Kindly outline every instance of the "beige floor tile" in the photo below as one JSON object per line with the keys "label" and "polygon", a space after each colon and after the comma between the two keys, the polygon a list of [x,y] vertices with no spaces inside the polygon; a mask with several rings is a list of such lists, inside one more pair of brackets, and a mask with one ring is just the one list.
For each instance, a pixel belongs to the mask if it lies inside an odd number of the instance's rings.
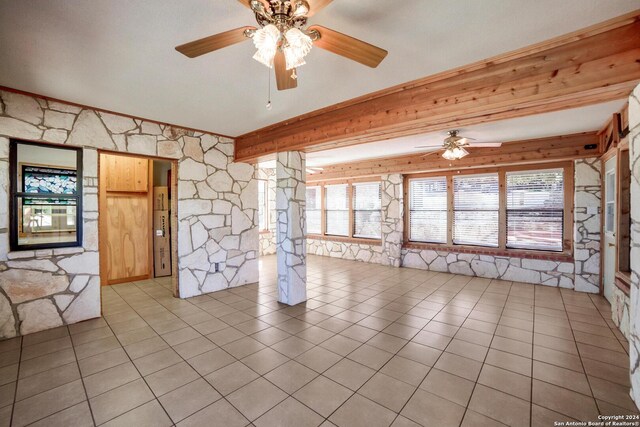
{"label": "beige floor tile", "polygon": [[410,341],[397,353],[397,355],[417,362],[429,366],[433,366],[441,355],[443,350],[440,350]]}
{"label": "beige floor tile", "polygon": [[[70,348],[25,361],[21,362],[19,368],[19,377],[22,378],[42,372],[77,361],[76,360],[74,350]],[[18,370],[18,363],[9,365],[0,368],[0,385],[15,381]]]}
{"label": "beige floor tile", "polygon": [[418,389],[400,413],[404,416],[422,425],[431,426],[453,427],[459,425],[464,415],[465,408],[450,401],[420,389]]}
{"label": "beige floor tile", "polygon": [[478,426],[489,427],[501,427],[506,425],[481,414],[470,409],[467,409],[463,420],[460,427],[474,427]]}
{"label": "beige floor tile", "polygon": [[394,356],[380,371],[380,372],[417,387],[422,381],[430,369],[430,367],[406,358],[399,356]]}
{"label": "beige floor tile", "polygon": [[466,407],[473,391],[475,383],[452,374],[434,368],[430,370],[427,376],[420,385],[420,388],[433,394],[437,395],[460,405]]}
{"label": "beige floor tile", "polygon": [[340,335],[335,335],[327,340],[320,344],[320,346],[334,353],[338,354],[342,356],[346,356],[362,344],[362,343]]}
{"label": "beige floor tile", "polygon": [[595,398],[619,406],[631,411],[636,412],[637,408],[629,396],[629,387],[599,378],[595,377],[589,377],[589,381]]}
{"label": "beige floor tile", "polygon": [[375,370],[379,370],[387,361],[393,357],[393,354],[369,345],[368,344],[364,344],[352,352],[347,357],[352,360]]}
{"label": "beige floor tile", "polygon": [[361,387],[365,382],[375,374],[374,370],[345,358],[325,371],[323,375],[354,391]]}
{"label": "beige floor tile", "polygon": [[503,352],[495,349],[490,349],[487,355],[485,362],[487,364],[515,372],[522,375],[531,376],[532,364],[532,359],[527,358],[510,353]]}
{"label": "beige floor tile", "polygon": [[241,362],[238,361],[217,370],[207,375],[205,378],[218,392],[225,396],[230,393],[251,382],[260,376]]}
{"label": "beige floor tile", "polygon": [[575,421],[575,419],[569,417],[563,414],[558,413],[544,407],[532,404],[531,413],[531,427],[546,427],[554,425],[554,423],[560,420]]}
{"label": "beige floor tile", "polygon": [[349,389],[323,376],[319,376],[296,392],[293,397],[302,402],[316,412],[325,417],[329,416],[353,394]]}
{"label": "beige floor tile", "polygon": [[323,418],[315,412],[310,409],[293,398],[290,397],[285,400],[274,407],[255,421],[254,424],[257,427],[280,427],[284,426],[307,427],[315,427],[319,425],[323,422]]}
{"label": "beige floor tile", "polygon": [[181,362],[151,374],[145,377],[145,380],[157,398],[201,377],[190,365],[185,362]]}
{"label": "beige floor tile", "polygon": [[110,368],[124,363],[130,360],[125,352],[122,348],[118,348],[80,360],[78,362],[82,376],[85,377]]}
{"label": "beige floor tile", "polygon": [[243,414],[247,418],[252,421],[256,419],[286,398],[288,395],[263,378],[259,378],[239,389],[227,396],[227,400]]}
{"label": "beige floor tile", "polygon": [[76,427],[93,427],[94,424],[91,412],[87,400],[58,412],[30,425],[32,427],[67,427],[71,426]]}
{"label": "beige floor tile", "polygon": [[587,376],[583,373],[541,362],[533,361],[533,378],[539,380],[572,390],[586,395],[591,397],[591,389],[587,380]]}
{"label": "beige floor tile", "polygon": [[158,399],[175,424],[180,421],[211,404],[222,397],[208,382],[201,378],[182,386],[164,395]]}
{"label": "beige floor tile", "polygon": [[13,416],[12,425],[18,427],[26,425],[51,415],[57,412],[68,408],[86,400],[86,395],[80,379],[23,400],[15,404]]}
{"label": "beige floor tile", "polygon": [[264,377],[287,393],[292,394],[311,381],[319,374],[299,363],[292,360],[267,373]]}
{"label": "beige floor tile", "polygon": [[482,366],[482,370],[478,379],[478,383],[495,389],[514,396],[527,401],[531,401],[531,377],[518,374],[514,372],[486,364]]}
{"label": "beige floor tile", "polygon": [[451,337],[446,336],[431,332],[425,331],[421,331],[412,339],[412,343],[413,342],[434,348],[440,350],[444,350],[447,346],[451,340]]}
{"label": "beige floor tile", "polygon": [[367,344],[382,350],[392,353],[396,353],[409,341],[404,339],[388,334],[381,332],[376,335],[367,342]]}
{"label": "beige floor tile", "polygon": [[84,378],[83,381],[88,397],[91,398],[110,390],[123,385],[140,378],[140,375],[134,365],[130,362],[126,362],[122,364],[102,371]]}
{"label": "beige floor tile", "polygon": [[72,346],[71,338],[68,336],[63,336],[63,337],[54,339],[23,347],[21,357],[22,361],[31,359],[55,352],[67,348],[71,348]]}
{"label": "beige floor tile", "polygon": [[468,358],[456,355],[451,353],[443,352],[442,354],[434,366],[436,368],[461,377],[471,381],[476,381],[481,369],[482,363]]}
{"label": "beige floor tile", "polygon": [[160,351],[169,348],[168,344],[160,337],[155,337],[132,344],[125,347],[125,350],[131,359],[137,359]]}
{"label": "beige floor tile", "polygon": [[188,359],[211,350],[215,349],[217,346],[208,339],[204,337],[199,337],[192,340],[187,341],[172,347],[183,359]]}
{"label": "beige floor tile", "polygon": [[260,374],[263,375],[290,360],[288,357],[270,348],[265,348],[244,358],[242,362],[250,368]]}
{"label": "beige floor tile", "polygon": [[119,427],[142,426],[165,427],[172,426],[173,423],[157,400],[153,400],[121,415],[103,425],[105,427]]}
{"label": "beige floor tile", "polygon": [[153,394],[142,379],[139,379],[99,395],[89,400],[95,421],[99,425],[135,408],[154,399]]}
{"label": "beige floor tile", "polygon": [[481,362],[483,362],[486,356],[488,349],[487,347],[475,344],[465,341],[457,339],[453,339],[449,344],[446,349],[447,352],[455,354],[475,360]]}
{"label": "beige floor tile", "polygon": [[71,382],[80,378],[80,373],[76,361],[29,377],[19,379],[16,392],[16,402],[24,399]]}
{"label": "beige floor tile", "polygon": [[617,383],[627,387],[631,387],[629,376],[629,367],[624,368],[586,358],[582,360],[585,371],[589,377],[596,377]]}
{"label": "beige floor tile", "polygon": [[597,407],[593,398],[570,390],[540,381],[533,379],[533,386],[532,403],[563,414],[578,420],[585,421],[597,419],[598,411]]}
{"label": "beige floor tile", "polygon": [[391,377],[381,373],[376,373],[358,392],[358,393],[383,406],[395,412],[399,412],[409,399],[417,387],[415,387]]}
{"label": "beige floor tile", "polygon": [[390,425],[396,417],[395,413],[372,401],[356,393],[344,403],[329,419],[333,423],[338,426],[361,427],[386,427]]}
{"label": "beige floor tile", "polygon": [[[268,327],[251,335],[251,337],[255,339],[265,345],[270,346],[291,336],[292,335],[282,330],[275,327]],[[311,341],[306,335],[311,335],[307,331],[310,329],[304,329],[298,336],[309,341]],[[325,333],[329,334],[329,336],[333,335],[332,333],[317,327],[311,327],[322,331]],[[228,334],[234,336],[230,331]]]}
{"label": "beige floor tile", "polygon": [[319,373],[324,372],[340,360],[343,357],[320,346],[317,346],[298,356],[295,360]]}
{"label": "beige floor tile", "polygon": [[195,413],[177,424],[180,427],[197,427],[205,425],[209,427],[243,427],[249,424],[248,420],[230,404],[224,399],[220,399],[214,403]]}
{"label": "beige floor tile", "polygon": [[236,361],[234,357],[230,355],[223,350],[219,348],[207,352],[190,359],[187,362],[201,375],[206,375],[212,372]]}
{"label": "beige floor tile", "polygon": [[314,344],[303,339],[293,336],[280,341],[270,347],[290,358],[294,358],[314,347]]}
{"label": "beige floor tile", "polygon": [[134,360],[133,362],[142,375],[146,376],[152,373],[173,365],[182,361],[183,360],[173,349],[169,348]]}
{"label": "beige floor tile", "polygon": [[222,346],[222,350],[223,349],[237,359],[241,359],[265,348],[265,345],[256,340],[252,338],[247,336],[231,343]]}
{"label": "beige floor tile", "polygon": [[469,404],[469,409],[508,425],[528,425],[530,419],[529,402],[491,388],[478,384],[475,388]]}

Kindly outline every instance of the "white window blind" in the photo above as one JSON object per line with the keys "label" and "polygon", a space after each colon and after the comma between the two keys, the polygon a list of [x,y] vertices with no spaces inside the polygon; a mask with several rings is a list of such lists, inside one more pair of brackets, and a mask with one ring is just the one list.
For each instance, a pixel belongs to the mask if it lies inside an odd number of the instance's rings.
{"label": "white window blind", "polygon": [[258,189],[259,207],[258,211],[259,215],[259,230],[267,230],[268,228],[267,220],[268,216],[268,208],[267,185],[267,181],[263,180],[258,180]]}
{"label": "white window blind", "polygon": [[321,188],[318,186],[311,186],[306,188],[306,216],[307,234],[321,234]]}
{"label": "white window blind", "polygon": [[447,243],[447,181],[446,177],[434,177],[436,178],[416,179],[410,181],[409,192],[409,237],[411,241],[437,243]]}
{"label": "white window blind", "polygon": [[499,186],[498,173],[478,175],[458,176],[453,177],[454,195],[453,238],[453,243],[458,244],[497,247],[499,243],[498,239],[499,217]]}
{"label": "white window blind", "polygon": [[507,247],[514,248],[556,251],[561,251],[563,246],[564,192],[563,173],[561,169],[519,172],[507,172],[506,176],[507,194],[506,202],[507,206],[506,218],[507,222]]}
{"label": "white window blind", "polygon": [[339,184],[337,185],[326,185],[325,191],[326,235],[349,236],[349,212],[348,189],[347,184]]}
{"label": "white window blind", "polygon": [[377,239],[381,238],[381,185],[378,181],[377,183],[359,183],[353,184],[354,233],[354,237],[367,238],[373,238]]}

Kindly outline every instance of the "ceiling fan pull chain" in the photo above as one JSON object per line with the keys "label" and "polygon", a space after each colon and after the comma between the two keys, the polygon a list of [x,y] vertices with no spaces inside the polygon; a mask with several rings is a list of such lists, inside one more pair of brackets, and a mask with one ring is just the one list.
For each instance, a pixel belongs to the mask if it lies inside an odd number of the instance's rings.
{"label": "ceiling fan pull chain", "polygon": [[268,70],[268,101],[266,105],[266,109],[269,110],[271,110],[272,106],[271,99],[271,73],[269,68]]}

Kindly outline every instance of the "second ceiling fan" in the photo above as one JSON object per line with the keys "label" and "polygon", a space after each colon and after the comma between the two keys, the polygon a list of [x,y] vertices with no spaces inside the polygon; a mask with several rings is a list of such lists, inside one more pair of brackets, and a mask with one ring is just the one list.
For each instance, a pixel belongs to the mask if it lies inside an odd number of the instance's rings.
{"label": "second ceiling fan", "polygon": [[176,50],[185,55],[193,58],[252,38],[257,51],[253,58],[271,68],[275,68],[276,81],[278,90],[285,90],[297,87],[297,77],[296,68],[305,64],[304,58],[314,45],[321,48],[373,68],[377,67],[387,54],[386,50],[333,30],[317,25],[306,27],[307,19],[332,2],[332,0],[237,0],[252,10],[259,27],[247,26],[228,31],[177,46]]}

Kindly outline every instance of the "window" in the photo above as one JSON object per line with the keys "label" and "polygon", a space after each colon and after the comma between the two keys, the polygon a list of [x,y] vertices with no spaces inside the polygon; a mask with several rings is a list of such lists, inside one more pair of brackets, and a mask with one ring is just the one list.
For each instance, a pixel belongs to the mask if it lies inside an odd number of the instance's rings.
{"label": "window", "polygon": [[499,220],[499,186],[498,173],[492,174],[461,176],[454,176],[453,181],[454,207],[453,224],[453,243],[458,244],[497,247],[499,242],[498,236]]}
{"label": "window", "polygon": [[306,199],[307,234],[319,236],[326,236],[329,241],[333,235],[338,241],[344,238],[371,239],[381,240],[381,185],[380,181],[372,182],[349,181],[339,183],[315,183],[307,188]]}
{"label": "window", "polygon": [[11,250],[50,248],[80,246],[82,241],[81,231],[82,155],[81,149],[65,147],[60,147],[15,140],[11,140],[10,149],[10,160],[11,188],[10,201],[11,205],[10,240]]}
{"label": "window", "polygon": [[321,213],[321,186],[311,186],[306,188],[306,210],[307,234],[322,234]]}
{"label": "window", "polygon": [[339,184],[335,185],[327,185],[325,188],[325,204],[326,226],[325,234],[340,236],[349,236],[349,199],[348,195],[349,189],[347,184]]}
{"label": "window", "polygon": [[562,251],[563,241],[564,197],[563,170],[558,168],[553,170],[546,170],[506,173],[506,182],[507,190],[506,209],[507,237],[506,244],[508,248],[537,249],[555,251]]}
{"label": "window", "polygon": [[[566,200],[572,200],[574,168],[573,162],[551,163],[536,166],[489,168],[432,173],[405,177],[405,186],[407,190],[405,238],[408,243],[414,242],[418,248],[431,244],[428,249],[438,250],[438,245],[447,244],[446,250],[455,251],[455,246],[478,246],[503,250],[527,250],[563,252],[563,256],[571,254],[571,236],[573,224],[570,209],[565,209]],[[484,252],[495,254],[492,249]],[[471,251],[476,249],[464,248]]]}
{"label": "window", "polygon": [[616,182],[615,169],[606,173],[605,180],[605,232],[610,233],[615,233],[615,198]]}
{"label": "window", "polygon": [[352,236],[362,238],[370,238],[381,239],[381,185],[379,181],[375,183],[357,183],[352,185],[353,191],[354,232]]}
{"label": "window", "polygon": [[411,241],[437,243],[447,243],[447,181],[446,177],[436,177],[434,178],[414,179],[409,181],[409,237]]}
{"label": "window", "polygon": [[264,231],[269,229],[269,225],[268,214],[269,210],[268,189],[268,181],[264,180],[258,180],[258,199],[259,207],[258,211],[259,217],[259,230]]}

